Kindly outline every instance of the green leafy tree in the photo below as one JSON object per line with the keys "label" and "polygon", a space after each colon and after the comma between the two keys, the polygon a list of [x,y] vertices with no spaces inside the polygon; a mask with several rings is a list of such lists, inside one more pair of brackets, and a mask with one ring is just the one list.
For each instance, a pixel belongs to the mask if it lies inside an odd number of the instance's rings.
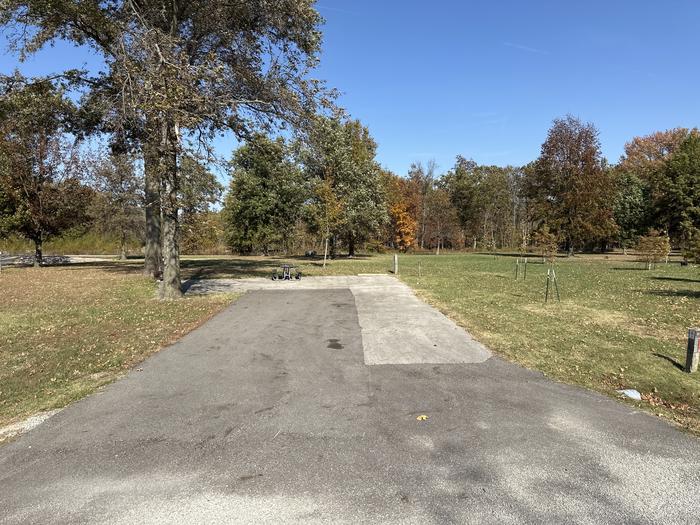
{"label": "green leafy tree", "polygon": [[388,217],[383,186],[381,180],[381,170],[375,159],[376,151],[376,144],[365,127],[358,121],[319,117],[306,143],[302,146],[301,157],[306,168],[307,175],[311,180],[324,181],[331,187],[335,203],[341,203],[341,209],[331,231],[331,253],[335,250],[336,239],[344,241],[348,249],[349,256],[355,256],[356,245],[380,234],[382,226],[388,221]]}
{"label": "green leafy tree", "polygon": [[696,263],[700,263],[700,232],[697,232],[689,241],[683,251],[683,255],[686,260],[690,259],[691,260]]}
{"label": "green leafy tree", "polygon": [[446,243],[451,243],[451,239],[457,238],[456,232],[459,226],[459,223],[456,211],[451,204],[449,192],[444,188],[443,184],[436,184],[429,194],[425,204],[428,211],[427,218],[427,229],[430,245],[435,247],[436,253],[438,256],[441,249],[445,247]]}
{"label": "green leafy tree", "polygon": [[670,157],[664,166],[657,174],[653,183],[656,195],[653,203],[655,223],[663,226],[671,238],[675,240],[681,247],[687,245],[700,228],[700,133],[690,133]]}
{"label": "green leafy tree", "polygon": [[455,167],[445,175],[443,183],[449,194],[465,235],[471,239],[475,249],[479,239],[484,246],[501,247],[518,245],[525,220],[524,204],[520,191],[521,170],[510,166],[503,167],[495,166],[481,166],[463,157],[458,157]]}
{"label": "green leafy tree", "polygon": [[30,82],[19,76],[3,77],[0,89],[0,190],[2,210],[0,217],[0,230],[16,233],[32,241],[35,246],[35,265],[40,266],[43,259],[43,243],[51,236],[57,235],[75,226],[88,222],[87,209],[93,192],[81,183],[77,176],[79,165],[75,149],[65,136],[74,107],[65,97],[62,87],[47,79],[41,79]]}
{"label": "green leafy tree", "polygon": [[127,246],[130,239],[143,237],[143,213],[142,209],[143,197],[142,179],[135,172],[134,160],[127,154],[113,154],[97,163],[92,172],[92,179],[93,187],[96,191],[89,212],[99,232],[103,234],[109,233],[118,235],[120,245],[120,259],[127,259]]}
{"label": "green leafy tree", "polygon": [[[308,71],[317,65],[321,39],[321,18],[313,6],[313,0],[256,0],[237,2],[203,0],[86,2],[33,0],[5,0],[0,15],[0,24],[11,30],[14,45],[24,54],[31,53],[60,38],[91,47],[105,58],[105,70],[89,82],[91,107],[88,111],[103,128],[123,129],[143,150],[146,177],[147,235],[146,265],[156,273],[159,261],[156,236],[160,236],[164,266],[161,298],[181,297],[179,258],[179,161],[185,148],[193,141],[207,149],[219,130],[228,130],[243,138],[260,129],[266,130],[285,122],[297,127],[303,125],[309,114],[329,102],[320,82],[309,78]],[[162,216],[162,233],[158,226],[158,215]]]}
{"label": "green leafy tree", "polygon": [[180,249],[186,253],[195,253],[213,250],[218,243],[217,237],[211,228],[216,226],[216,221],[212,213],[212,206],[219,202],[224,188],[213,173],[206,168],[200,161],[190,155],[183,155],[180,164],[180,177],[179,198],[181,210]]}
{"label": "green leafy tree", "polygon": [[610,237],[616,233],[616,226],[613,217],[613,203],[609,196],[614,192],[613,180],[601,152],[597,129],[591,123],[584,123],[571,115],[555,120],[542,147],[540,157],[528,169],[524,178],[525,192],[535,220],[544,221],[564,242],[569,253]]}
{"label": "green leafy tree", "polygon": [[648,218],[649,211],[648,190],[647,184],[635,174],[625,171],[617,170],[615,177],[615,184],[616,188],[613,215],[618,228],[617,238],[625,253],[628,247],[634,245],[645,228]]}
{"label": "green leafy tree", "polygon": [[308,200],[309,194],[301,169],[291,160],[288,147],[281,138],[272,140],[263,135],[255,135],[235,153],[232,162],[232,180],[224,202],[223,214],[228,244],[233,250],[243,254],[259,251],[267,255],[272,250],[286,250],[297,223],[302,216],[304,203]]}
{"label": "green leafy tree", "polygon": [[479,171],[477,163],[458,155],[454,168],[444,176],[444,180],[449,193],[451,202],[455,209],[465,235],[472,240],[472,244],[475,249],[480,230],[481,216],[483,208],[482,195],[480,189],[483,173]]}
{"label": "green leafy tree", "polygon": [[312,201],[308,207],[305,217],[307,225],[311,226],[311,230],[315,230],[322,233],[324,249],[323,266],[325,269],[329,253],[329,244],[331,236],[331,232],[334,232],[341,223],[344,206],[333,190],[333,182],[331,178],[326,178],[319,180],[315,180],[313,186]]}

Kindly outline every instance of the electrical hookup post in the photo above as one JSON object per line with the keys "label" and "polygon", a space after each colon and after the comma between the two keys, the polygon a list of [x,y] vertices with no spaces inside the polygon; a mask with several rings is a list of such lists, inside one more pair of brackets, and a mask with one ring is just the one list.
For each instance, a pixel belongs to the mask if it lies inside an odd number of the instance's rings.
{"label": "electrical hookup post", "polygon": [[697,371],[700,358],[700,328],[690,328],[688,332],[688,339],[686,361],[685,372],[692,373]]}

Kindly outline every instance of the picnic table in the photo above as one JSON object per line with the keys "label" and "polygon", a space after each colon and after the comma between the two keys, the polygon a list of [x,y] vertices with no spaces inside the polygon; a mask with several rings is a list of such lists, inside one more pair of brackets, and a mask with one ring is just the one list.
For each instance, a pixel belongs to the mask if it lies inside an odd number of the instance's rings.
{"label": "picnic table", "polygon": [[293,280],[291,279],[300,280],[301,278],[301,271],[295,267],[287,264],[283,264],[281,268],[281,275],[277,269],[273,272],[272,276],[272,280]]}

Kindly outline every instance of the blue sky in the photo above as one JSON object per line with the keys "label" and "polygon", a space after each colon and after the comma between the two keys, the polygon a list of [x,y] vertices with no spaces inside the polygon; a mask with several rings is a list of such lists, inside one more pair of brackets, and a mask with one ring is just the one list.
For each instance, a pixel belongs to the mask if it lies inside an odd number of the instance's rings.
{"label": "blue sky", "polygon": [[625,142],[634,136],[677,126],[700,126],[700,66],[700,4],[697,0],[656,2],[650,0],[564,1],[419,1],[319,0],[317,6],[327,21],[321,75],[345,92],[341,103],[366,124],[379,144],[379,159],[384,165],[403,175],[412,161],[435,158],[443,171],[452,166],[458,153],[482,163],[520,165],[536,158],[553,118],[571,113],[598,126],[604,153],[613,163],[619,159]]}
{"label": "blue sky", "polygon": [[[553,118],[570,113],[598,125],[604,153],[612,163],[618,160],[625,142],[634,136],[678,126],[700,127],[700,105],[698,101],[700,41],[700,2],[692,0],[658,2],[633,0],[571,2],[563,1],[494,1],[490,2],[391,0],[319,0],[317,7],[325,19],[323,60],[316,75],[343,92],[341,105],[367,125],[379,145],[378,158],[385,167],[404,175],[412,162],[435,158],[442,171],[451,168],[458,153],[480,163],[521,165],[535,158]],[[95,66],[100,62],[86,53],[60,45],[31,59],[21,67],[26,74],[44,74],[68,67]],[[14,57],[4,53],[0,58],[0,71],[9,72],[17,65]],[[220,152],[228,158],[232,141],[221,141]]]}

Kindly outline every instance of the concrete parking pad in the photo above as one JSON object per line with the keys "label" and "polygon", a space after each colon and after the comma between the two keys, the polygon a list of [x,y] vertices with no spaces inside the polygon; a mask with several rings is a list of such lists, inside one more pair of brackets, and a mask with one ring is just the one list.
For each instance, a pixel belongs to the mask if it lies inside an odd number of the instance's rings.
{"label": "concrete parking pad", "polygon": [[391,275],[372,275],[311,277],[289,281],[274,281],[263,278],[202,280],[191,283],[187,293],[205,293],[229,291],[275,290],[280,291],[334,289],[349,289],[354,296],[361,328],[365,364],[371,365],[392,364],[425,364],[478,363],[487,360],[491,355],[490,351],[441,313],[417,298],[409,287]]}

